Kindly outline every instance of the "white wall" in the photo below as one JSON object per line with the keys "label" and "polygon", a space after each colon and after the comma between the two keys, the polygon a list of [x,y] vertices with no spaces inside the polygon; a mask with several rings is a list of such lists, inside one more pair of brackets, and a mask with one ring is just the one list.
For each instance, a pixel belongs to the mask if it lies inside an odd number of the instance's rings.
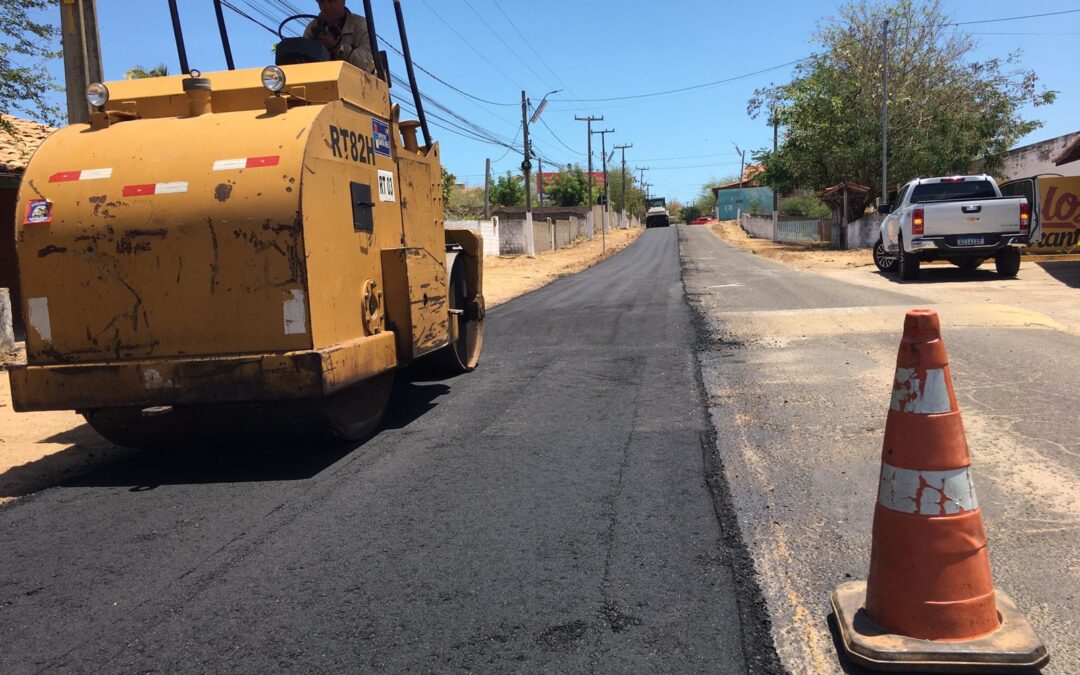
{"label": "white wall", "polygon": [[771,216],[769,217],[752,216],[744,214],[741,220],[742,227],[751,237],[770,240],[774,239],[774,230]]}
{"label": "white wall", "polygon": [[490,220],[464,220],[446,221],[444,226],[448,229],[467,229],[471,231],[479,233],[483,239],[485,257],[499,256],[499,220],[497,217]]}

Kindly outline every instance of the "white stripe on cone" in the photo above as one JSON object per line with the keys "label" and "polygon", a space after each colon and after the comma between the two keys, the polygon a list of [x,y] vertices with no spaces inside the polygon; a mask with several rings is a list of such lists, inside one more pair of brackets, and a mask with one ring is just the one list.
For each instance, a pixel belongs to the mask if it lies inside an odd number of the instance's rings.
{"label": "white stripe on cone", "polygon": [[948,515],[975,510],[978,505],[969,467],[945,471],[919,471],[895,467],[888,464],[882,464],[879,486],[878,502],[881,506],[898,512],[931,516],[938,515]]}
{"label": "white stripe on cone", "polygon": [[912,368],[897,368],[890,407],[892,411],[922,414],[937,414],[951,412],[951,405],[944,369],[927,369],[925,382],[920,379],[916,370]]}
{"label": "white stripe on cone", "polygon": [[80,172],[79,180],[94,180],[111,178],[113,172],[112,168],[105,168],[103,169],[98,169],[84,170]]}

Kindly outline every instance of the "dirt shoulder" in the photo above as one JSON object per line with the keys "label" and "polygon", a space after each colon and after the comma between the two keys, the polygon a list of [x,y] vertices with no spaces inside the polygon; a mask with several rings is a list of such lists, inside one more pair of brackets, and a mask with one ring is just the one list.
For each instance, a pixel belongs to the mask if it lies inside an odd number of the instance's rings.
{"label": "dirt shoulder", "polygon": [[574,247],[541,253],[534,259],[523,256],[486,258],[484,262],[484,294],[487,307],[493,307],[548,284],[562,277],[584,270],[621,251],[639,237],[643,229],[611,230],[606,234],[606,249],[600,237],[583,241]]}
{"label": "dirt shoulder", "polygon": [[842,269],[866,267],[873,267],[873,262],[870,249],[857,249],[841,251],[829,250],[827,244],[793,244],[775,243],[769,240],[750,237],[735,221],[718,221],[708,226],[716,236],[746,251],[802,269]]}
{"label": "dirt shoulder", "polygon": [[1017,278],[1001,278],[995,273],[993,261],[986,262],[977,270],[965,271],[943,261],[924,265],[917,280],[909,282],[900,281],[896,275],[880,273],[873,264],[870,248],[834,252],[821,245],[779,244],[749,237],[735,221],[722,221],[711,225],[712,232],[721,239],[741,249],[788,265],[854,284],[886,290],[898,291],[924,299],[927,303],[980,306],[995,305],[1014,307],[1044,314],[1067,331],[1080,334],[1080,256],[1024,256]]}
{"label": "dirt shoulder", "polygon": [[[88,426],[80,415],[70,411],[14,413],[9,379],[2,366],[25,363],[25,353],[21,350],[14,353],[0,352],[0,504],[54,485],[64,480],[134,452],[106,442]],[[608,231],[605,251],[600,237],[582,242],[575,247],[542,253],[536,257],[490,258],[485,260],[484,289],[487,306],[492,307],[598,263],[624,249],[642,233],[641,229]]]}

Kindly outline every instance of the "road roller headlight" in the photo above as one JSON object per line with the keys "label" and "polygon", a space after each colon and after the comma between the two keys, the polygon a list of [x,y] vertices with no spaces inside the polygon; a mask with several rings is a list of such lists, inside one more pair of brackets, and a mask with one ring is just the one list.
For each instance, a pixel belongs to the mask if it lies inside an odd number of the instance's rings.
{"label": "road roller headlight", "polygon": [[110,93],[107,87],[101,83],[94,83],[89,85],[86,91],[87,102],[93,107],[97,109],[102,109],[108,102],[110,97]]}
{"label": "road roller headlight", "polygon": [[277,66],[268,66],[262,71],[261,78],[264,87],[273,94],[279,94],[284,88],[286,84],[286,78],[282,69]]}

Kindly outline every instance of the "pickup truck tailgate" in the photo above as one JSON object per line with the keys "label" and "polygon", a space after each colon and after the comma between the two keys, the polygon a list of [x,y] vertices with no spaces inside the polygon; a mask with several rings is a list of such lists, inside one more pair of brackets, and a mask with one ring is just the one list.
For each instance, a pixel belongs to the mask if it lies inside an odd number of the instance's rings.
{"label": "pickup truck tailgate", "polygon": [[965,201],[931,202],[912,205],[924,210],[925,229],[924,236],[940,236],[991,233],[1019,232],[1020,206],[1024,200],[1020,198],[1000,198]]}

